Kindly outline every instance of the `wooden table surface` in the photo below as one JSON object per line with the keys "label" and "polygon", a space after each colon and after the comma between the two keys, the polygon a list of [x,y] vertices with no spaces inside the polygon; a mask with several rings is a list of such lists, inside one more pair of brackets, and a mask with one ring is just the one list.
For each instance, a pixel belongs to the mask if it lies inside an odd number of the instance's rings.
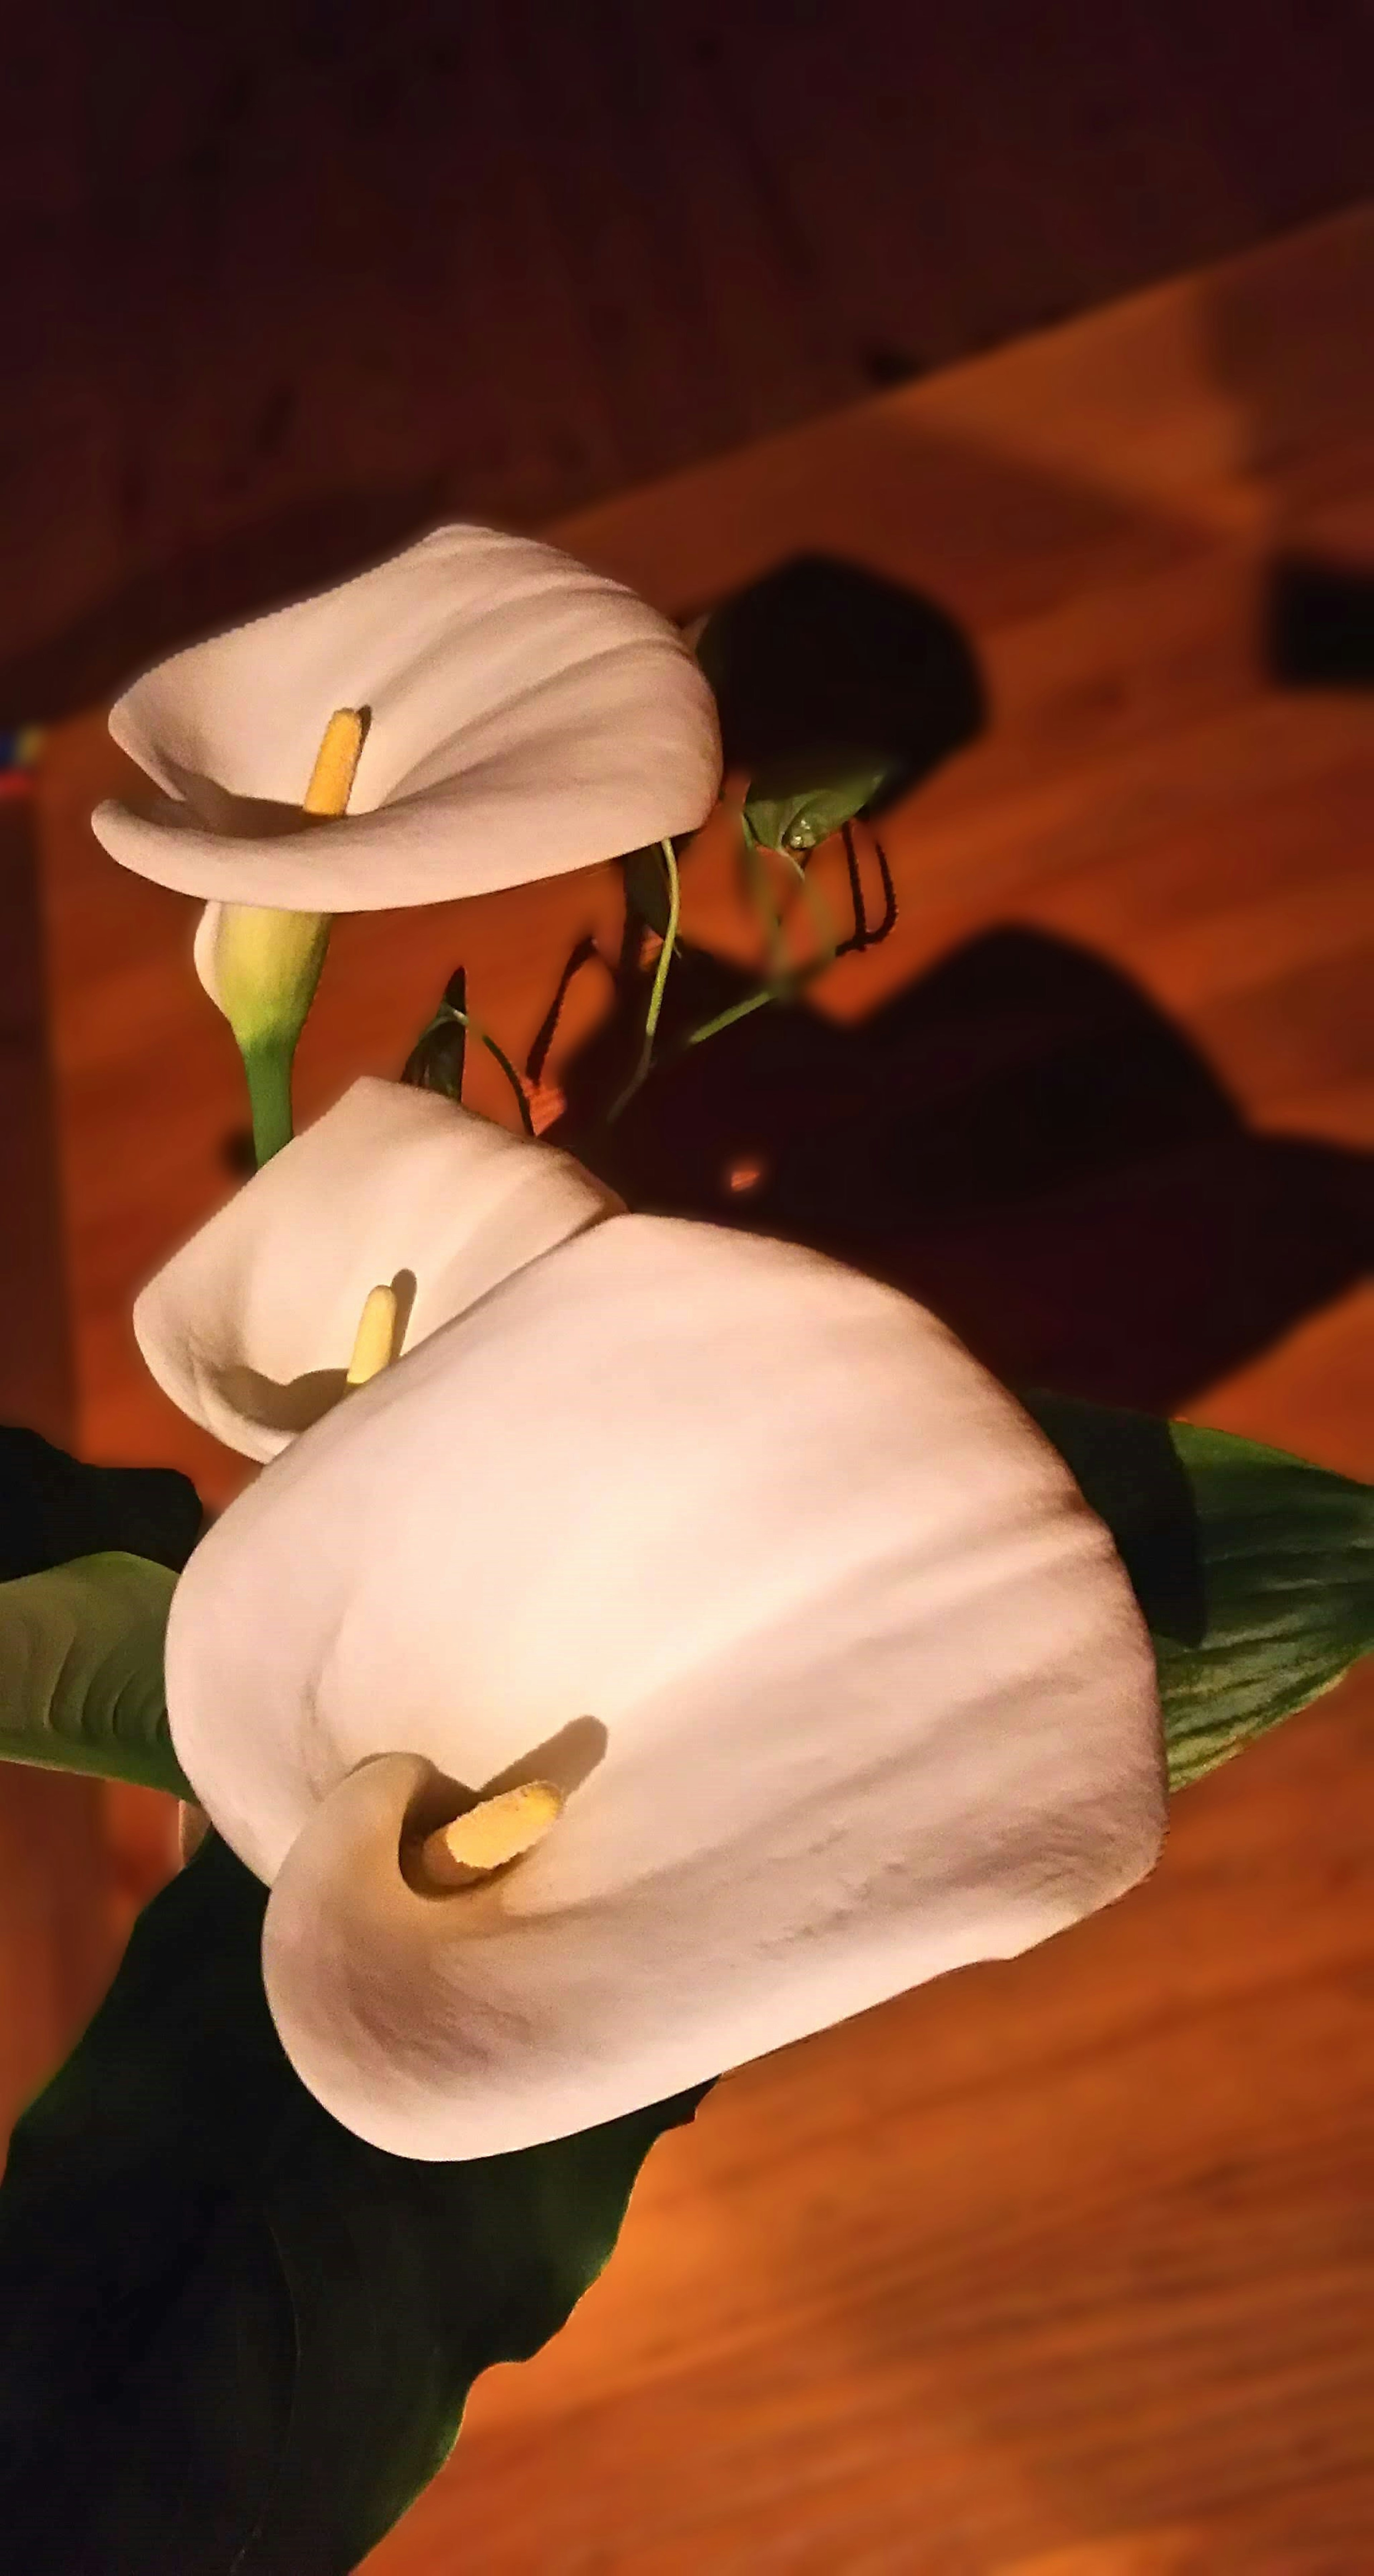
{"label": "wooden table surface", "polygon": [[[655,2149],[611,2269],[545,2355],[481,2382],[452,2465],[368,2563],[378,2576],[696,2576],[1243,2576],[1358,2576],[1374,2566],[1374,1934],[1369,1677],[1359,1678],[1180,1802],[1165,1858],[1147,1887],[1024,1960],[956,1975],[728,2079],[689,2130]],[[1365,590],[1374,553],[1374,218],[1355,216],[564,523],[564,540],[684,616],[790,555],[822,549],[936,597],[972,638],[990,690],[989,726],[884,827],[902,914],[886,946],[836,969],[816,999],[823,1019],[855,1027],[996,925],[1075,945],[1128,978],[1212,1068],[1251,1140],[1315,1139],[1360,1207],[1374,1131],[1374,725],[1359,685],[1281,685],[1260,646],[1277,561],[1316,557]],[[83,1446],[89,1455],[182,1462],[219,1501],[236,1474],[142,1378],[127,1324],[131,1292],[229,1185],[222,1140],[243,1122],[236,1059],[188,974],[192,908],[105,863],[84,818],[121,766],[94,717],[55,734],[40,784],[58,1109]],[[452,964],[465,957],[475,1005],[514,1048],[529,1039],[569,941],[613,908],[607,871],[470,905],[343,924],[301,1060],[306,1115],[357,1069],[396,1070]],[[1308,1303],[1293,1289],[1278,1339],[1186,1394],[1190,1413],[1367,1475],[1374,1469],[1370,1288],[1354,1278]],[[742,951],[723,866],[707,849],[689,872],[688,931],[726,957]],[[111,1796],[125,1904],[164,1853],[157,1801]],[[481,1067],[474,1096],[509,1115]]]}
{"label": "wooden table surface", "polygon": [[430,515],[539,521],[733,448],[1338,210],[1364,192],[1374,160],[1374,25],[1362,0],[1033,0],[961,0],[956,10],[875,0],[492,0],[392,0],[384,10],[265,0],[195,11],[166,0],[49,0],[15,28],[5,54],[6,150],[0,169],[0,270],[5,296],[5,440],[0,455],[0,725],[71,714],[197,629],[225,624],[269,594],[338,577]]}

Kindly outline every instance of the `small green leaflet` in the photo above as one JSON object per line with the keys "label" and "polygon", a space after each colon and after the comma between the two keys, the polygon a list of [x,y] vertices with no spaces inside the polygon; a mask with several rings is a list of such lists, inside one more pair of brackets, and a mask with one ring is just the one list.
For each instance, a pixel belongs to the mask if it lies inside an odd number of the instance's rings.
{"label": "small green leaflet", "polygon": [[1171,1788],[1186,1786],[1333,1686],[1374,1644],[1374,1488],[1222,1432],[1037,1393],[1022,1398],[1113,1535],[1152,1633],[1158,1664]]}
{"label": "small green leaflet", "polygon": [[468,1023],[465,970],[460,966],[450,977],[435,1014],[418,1039],[402,1070],[400,1082],[412,1087],[430,1090],[461,1104]]}
{"label": "small green leaflet", "polygon": [[895,773],[896,765],[887,755],[850,750],[772,764],[759,771],[750,780],[743,809],[750,828],[760,845],[798,855],[806,855],[859,814]]}
{"label": "small green leaflet", "polygon": [[123,1552],[105,1551],[0,1584],[0,1759],[120,1778],[189,1798],[193,1795],[176,1761],[169,1734],[163,1683],[164,1634],[176,1576],[166,1566]]}
{"label": "small green leaflet", "polygon": [[692,2118],[701,2090],[525,2153],[460,2164],[407,2162],[369,2147],[334,2122],[293,2075],[270,2022],[259,1966],[265,1890],[214,1837],[141,1915],[113,1989],[70,2060],[18,2124],[0,2197],[0,2527],[11,2563],[64,2576],[346,2576],[444,2462],[474,2377],[497,2361],[525,2360],[559,2330],[612,2251],[640,2165],[659,2134]]}

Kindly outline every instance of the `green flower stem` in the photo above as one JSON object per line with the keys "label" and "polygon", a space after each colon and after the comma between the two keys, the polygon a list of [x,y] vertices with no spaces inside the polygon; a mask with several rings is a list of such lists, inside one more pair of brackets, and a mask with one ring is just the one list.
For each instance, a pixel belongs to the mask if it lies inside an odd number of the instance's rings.
{"label": "green flower stem", "polygon": [[678,936],[681,904],[679,871],[671,840],[665,839],[660,843],[668,884],[669,906],[667,925],[657,963],[646,1016],[640,1055],[634,1073],[606,1114],[606,1125],[614,1121],[645,1081],[652,1066],[654,1041],[660,1020],[667,978]]}
{"label": "green flower stem", "polygon": [[775,1001],[779,996],[774,988],[764,986],[691,1032],[683,1043],[686,1048],[700,1044],[756,1010]]}
{"label": "green flower stem", "polygon": [[835,961],[831,952],[811,960],[793,972],[785,989],[773,984],[762,987],[692,1031],[682,1043],[684,1050],[707,1040],[758,1009],[781,999],[792,999]]}
{"label": "green flower stem", "polygon": [[819,888],[812,885],[806,864],[791,851],[780,850],[778,854],[796,877],[804,906],[808,912],[817,937],[821,955],[811,963],[813,967],[823,967],[833,963],[838,953],[838,941],[836,926]]}
{"label": "green flower stem", "polygon": [[242,1049],[251,1106],[255,1155],[259,1170],[293,1139],[291,1079],[295,1040],[273,1037]]}
{"label": "green flower stem", "polygon": [[761,845],[747,813],[740,813],[743,867],[749,893],[762,928],[766,945],[770,989],[781,994],[789,989],[791,981],[780,914],[761,856]]}
{"label": "green flower stem", "polygon": [[434,1029],[450,1019],[460,1022],[491,1054],[506,1077],[514,1095],[525,1135],[533,1137],[534,1131],[527,1095],[519,1074],[511,1061],[494,1037],[466,1010],[446,1000],[437,1018],[423,1034],[428,1037]]}
{"label": "green flower stem", "polygon": [[804,865],[790,852],[779,851],[778,855],[796,872],[814,924],[823,941],[822,953],[789,973],[785,986],[774,983],[764,986],[691,1032],[682,1044],[684,1050],[702,1043],[758,1009],[780,999],[794,999],[812,981],[827,970],[841,952],[835,937],[835,927],[818,889],[810,885]]}

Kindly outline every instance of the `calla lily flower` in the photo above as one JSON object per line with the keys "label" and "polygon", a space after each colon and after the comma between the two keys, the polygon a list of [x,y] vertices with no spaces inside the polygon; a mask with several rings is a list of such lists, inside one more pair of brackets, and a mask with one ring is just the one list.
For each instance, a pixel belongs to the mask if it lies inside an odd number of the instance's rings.
{"label": "calla lily flower", "polygon": [[263,1952],[266,1993],[286,2051],[306,2085],[351,2131],[405,2157],[458,2160],[521,2149],[664,2098],[967,1962],[1014,1955],[1120,1895],[1151,1866],[1164,1830],[1164,1771],[1153,1654],[1120,1560],[1061,1463],[1020,1410],[940,1324],[905,1298],[816,1255],[709,1226],[626,1215],[590,1227],[525,1267],[340,1404],[235,1500],[196,1550],[174,1596],[167,1645],[167,1701],[177,1754],[216,1827],[270,1887]]}
{"label": "calla lily flower", "polygon": [[438,1094],[364,1077],[319,1121],[283,1149],[163,1267],[134,1304],[134,1332],[151,1374],[177,1405],[228,1445],[264,1462],[344,1396],[366,1303],[374,1295],[368,1368],[420,1343],[525,1264],[620,1209],[621,1202],[570,1156],[547,1146],[538,1149]]}
{"label": "calla lily flower", "polygon": [[[92,829],[115,860],[158,883],[214,901],[322,915],[433,902],[553,876],[695,828],[714,804],[722,765],[715,702],[678,631],[631,592],[543,543],[483,528],[445,525],[371,571],[179,652],[137,680],[111,710],[110,730],[161,791],[143,811],[113,799],[97,807]],[[302,810],[324,729],[341,708],[366,711],[366,733],[342,813]]]}

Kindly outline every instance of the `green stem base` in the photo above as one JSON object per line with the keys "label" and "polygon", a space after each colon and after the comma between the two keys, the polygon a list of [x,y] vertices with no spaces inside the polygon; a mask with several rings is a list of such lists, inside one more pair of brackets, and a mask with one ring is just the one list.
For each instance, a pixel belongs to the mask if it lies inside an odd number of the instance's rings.
{"label": "green stem base", "polygon": [[293,1138],[291,1075],[294,1047],[278,1040],[244,1050],[243,1058],[251,1106],[256,1163],[260,1169]]}

